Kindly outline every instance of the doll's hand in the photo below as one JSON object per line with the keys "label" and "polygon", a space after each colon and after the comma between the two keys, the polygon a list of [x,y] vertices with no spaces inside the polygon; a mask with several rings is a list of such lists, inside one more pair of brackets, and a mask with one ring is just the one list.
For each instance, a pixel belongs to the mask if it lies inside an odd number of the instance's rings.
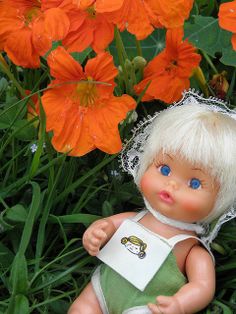
{"label": "doll's hand", "polygon": [[175,296],[167,297],[169,296],[160,296],[156,298],[157,302],[158,303],[154,304],[149,303],[148,306],[152,313],[155,314],[185,314],[185,313],[181,308],[179,303]]}
{"label": "doll's hand", "polygon": [[108,218],[106,219],[102,219],[95,222],[86,230],[83,236],[83,245],[90,255],[94,256],[97,255],[101,246],[106,243],[115,231],[115,227],[112,221]]}

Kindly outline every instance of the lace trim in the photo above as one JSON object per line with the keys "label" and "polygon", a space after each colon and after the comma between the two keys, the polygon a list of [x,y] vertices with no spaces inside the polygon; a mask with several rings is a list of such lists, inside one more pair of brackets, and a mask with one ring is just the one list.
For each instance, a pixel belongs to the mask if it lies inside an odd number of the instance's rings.
{"label": "lace trim", "polygon": [[148,200],[144,199],[145,205],[148,210],[156,219],[163,223],[174,227],[182,230],[193,231],[197,233],[198,234],[202,234],[206,233],[207,227],[205,227],[199,224],[193,223],[188,223],[175,220],[174,220],[163,215],[157,211],[153,209],[147,201]]}

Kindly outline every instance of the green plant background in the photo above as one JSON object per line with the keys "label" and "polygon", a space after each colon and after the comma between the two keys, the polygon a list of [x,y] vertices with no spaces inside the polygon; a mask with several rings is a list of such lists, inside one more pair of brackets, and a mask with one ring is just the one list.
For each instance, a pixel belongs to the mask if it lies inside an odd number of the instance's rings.
{"label": "green plant background", "polygon": [[[41,136],[38,140],[38,131],[33,125],[37,118],[30,122],[26,118],[28,97],[22,100],[21,91],[27,89],[39,95],[46,86],[50,77],[45,55],[42,59],[41,68],[37,70],[24,69],[16,66],[6,59],[10,66],[10,73],[1,65],[0,70],[0,173],[1,177],[0,200],[1,211],[0,218],[0,313],[13,314],[42,313],[65,313],[72,301],[80,292],[89,280],[91,273],[98,263],[97,259],[89,256],[82,247],[81,238],[86,227],[98,218],[129,210],[135,210],[143,207],[142,199],[131,178],[123,173],[119,167],[118,156],[110,156],[96,150],[81,158],[74,158],[55,152],[50,143],[51,134],[45,133],[45,118],[42,108],[40,116]],[[236,52],[232,51],[231,38],[232,34],[219,28],[217,16],[219,4],[228,1],[198,0],[194,4],[190,19],[185,23],[185,35],[199,50],[202,55],[201,67],[208,82],[213,75],[224,70],[228,73],[229,88],[226,98],[235,108],[235,78]],[[214,300],[202,313],[236,313],[236,224],[234,220],[224,225],[211,247],[216,258],[217,290]],[[143,56],[149,61],[165,47],[165,30],[156,30],[149,38],[141,42]],[[163,109],[166,105],[157,101],[149,103],[140,103],[137,109],[138,119],[142,119],[146,114]],[[128,58],[132,60],[137,54],[137,48],[134,36],[125,32],[121,34]],[[127,121],[122,124],[120,130],[122,139],[130,137],[133,124]],[[80,54],[76,53],[74,57],[82,63],[92,52],[90,48]],[[108,47],[118,66],[115,41]],[[191,87],[200,88],[197,80],[192,78]],[[30,146],[37,143],[37,151],[32,153]]]}

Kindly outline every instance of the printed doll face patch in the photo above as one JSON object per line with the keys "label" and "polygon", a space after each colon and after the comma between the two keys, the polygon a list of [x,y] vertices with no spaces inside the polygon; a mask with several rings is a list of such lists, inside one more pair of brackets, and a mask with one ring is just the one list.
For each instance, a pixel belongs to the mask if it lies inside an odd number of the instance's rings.
{"label": "printed doll face patch", "polygon": [[139,258],[144,258],[146,255],[145,249],[147,248],[147,244],[142,241],[142,240],[137,237],[132,235],[132,236],[127,237],[123,237],[121,240],[121,242],[125,247],[127,250],[134,254],[138,255]]}

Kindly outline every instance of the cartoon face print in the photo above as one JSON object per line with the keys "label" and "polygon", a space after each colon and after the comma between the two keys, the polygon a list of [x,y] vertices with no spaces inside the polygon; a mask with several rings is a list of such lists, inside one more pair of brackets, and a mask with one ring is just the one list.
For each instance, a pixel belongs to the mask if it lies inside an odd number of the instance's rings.
{"label": "cartoon face print", "polygon": [[192,164],[177,154],[174,155],[160,152],[157,156],[155,160],[146,171],[141,179],[140,184],[141,190],[144,196],[152,207],[154,209],[158,211],[162,214],[172,219],[192,223],[200,220],[204,218],[210,213],[214,206],[217,194],[219,189],[219,185],[207,172],[207,170],[202,168],[201,165]]}
{"label": "cartoon face print", "polygon": [[135,254],[138,254],[139,253],[139,249],[140,249],[138,245],[132,244],[131,242],[127,242],[125,245],[127,249],[131,252]]}
{"label": "cartoon face print", "polygon": [[132,253],[136,255],[138,255],[139,258],[143,259],[146,255],[145,249],[147,248],[147,244],[142,241],[142,240],[135,236],[131,236],[127,237],[123,237],[121,240],[121,242],[126,248],[128,250]]}

